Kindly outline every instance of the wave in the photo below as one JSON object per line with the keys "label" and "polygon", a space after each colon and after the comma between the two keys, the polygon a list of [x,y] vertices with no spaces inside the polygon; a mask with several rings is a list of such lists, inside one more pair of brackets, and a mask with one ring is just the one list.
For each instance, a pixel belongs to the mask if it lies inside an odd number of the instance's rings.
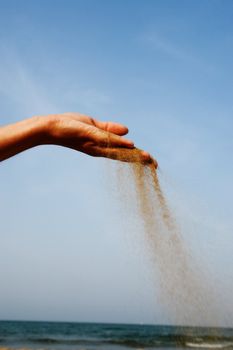
{"label": "wave", "polygon": [[212,349],[216,349],[233,348],[233,339],[226,337],[221,337],[205,336],[201,338],[190,336],[170,335],[166,335],[148,336],[146,333],[144,336],[135,334],[130,336],[125,337],[96,337],[98,338],[90,337],[92,338],[77,337],[28,337],[26,341],[28,343],[48,345],[85,345],[93,346],[96,345],[118,345],[125,346],[133,348],[144,347],[164,348],[175,347],[189,348]]}
{"label": "wave", "polygon": [[218,349],[230,348],[233,347],[233,342],[227,343],[195,343],[187,342],[186,345],[187,347],[194,348]]}
{"label": "wave", "polygon": [[102,348],[110,349],[118,347],[135,349],[136,348],[150,349],[166,348],[175,349],[173,348],[186,349],[217,349],[233,349],[233,328],[209,328],[187,327],[161,326],[155,326],[99,324],[52,323],[44,322],[38,323],[34,322],[11,322],[0,322],[0,350],[9,350],[12,345],[17,346],[17,349],[40,348],[55,349],[94,348]]}

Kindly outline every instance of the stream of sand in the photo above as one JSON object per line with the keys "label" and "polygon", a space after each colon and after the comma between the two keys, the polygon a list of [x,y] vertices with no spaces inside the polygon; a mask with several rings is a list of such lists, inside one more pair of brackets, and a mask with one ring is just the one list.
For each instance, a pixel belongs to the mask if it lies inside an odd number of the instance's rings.
{"label": "stream of sand", "polygon": [[218,314],[213,290],[209,282],[207,273],[198,265],[185,241],[173,214],[170,210],[159,181],[158,172],[153,162],[148,164],[143,164],[137,156],[137,149],[133,154],[132,163],[126,164],[119,162],[117,172],[120,196],[121,200],[125,202],[129,211],[131,206],[130,202],[136,199],[137,215],[143,227],[146,250],[154,266],[157,271],[155,283],[160,286],[159,301],[172,317],[171,322],[181,325],[218,325]]}

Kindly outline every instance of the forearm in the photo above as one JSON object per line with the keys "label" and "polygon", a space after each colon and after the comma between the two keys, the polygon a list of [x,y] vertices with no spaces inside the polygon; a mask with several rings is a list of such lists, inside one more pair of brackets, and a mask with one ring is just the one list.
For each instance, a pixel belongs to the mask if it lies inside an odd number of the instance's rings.
{"label": "forearm", "polygon": [[34,117],[12,124],[6,126],[0,127],[0,162],[23,151],[28,149],[39,145],[45,143],[46,134],[47,122],[46,118],[40,117]]}

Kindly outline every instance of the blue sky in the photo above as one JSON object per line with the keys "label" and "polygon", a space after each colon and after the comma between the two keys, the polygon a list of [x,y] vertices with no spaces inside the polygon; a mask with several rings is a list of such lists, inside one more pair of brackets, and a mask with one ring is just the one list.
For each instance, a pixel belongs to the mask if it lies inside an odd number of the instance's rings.
{"label": "blue sky", "polygon": [[[184,230],[184,235],[204,269],[208,269],[214,281],[224,315],[233,315],[233,264],[232,257],[233,235],[232,136],[233,120],[232,81],[233,29],[233,4],[230,0],[150,1],[77,1],[0,1],[0,85],[1,125],[34,115],[72,111],[86,113],[102,120],[114,120],[126,124],[130,130],[130,136],[138,147],[148,150],[158,159],[162,172],[162,181],[170,202]],[[156,300],[156,292],[151,282],[151,272],[145,254],[141,252],[140,241],[127,220],[127,215],[121,211],[111,188],[115,187],[112,161],[91,158],[73,151],[51,146],[44,146],[24,153],[1,164],[0,274],[1,278],[0,319],[35,319],[89,321],[169,323],[170,319]],[[233,318],[228,316],[224,323],[233,325]]]}

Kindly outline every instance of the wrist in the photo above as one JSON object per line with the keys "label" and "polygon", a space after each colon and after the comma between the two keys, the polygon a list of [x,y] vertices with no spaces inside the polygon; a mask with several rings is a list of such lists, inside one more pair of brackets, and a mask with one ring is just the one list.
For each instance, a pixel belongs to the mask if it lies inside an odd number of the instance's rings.
{"label": "wrist", "polygon": [[45,144],[49,144],[53,143],[52,139],[54,138],[52,137],[54,126],[56,122],[56,118],[55,115],[50,115],[46,116],[35,116],[31,118],[32,123],[34,126],[34,130],[32,133],[33,139],[34,137],[35,146],[37,146]]}
{"label": "wrist", "polygon": [[8,158],[16,154],[24,151],[33,147],[48,143],[48,138],[49,120],[45,117],[38,116],[20,121],[16,123],[5,126],[0,128],[0,161]]}

